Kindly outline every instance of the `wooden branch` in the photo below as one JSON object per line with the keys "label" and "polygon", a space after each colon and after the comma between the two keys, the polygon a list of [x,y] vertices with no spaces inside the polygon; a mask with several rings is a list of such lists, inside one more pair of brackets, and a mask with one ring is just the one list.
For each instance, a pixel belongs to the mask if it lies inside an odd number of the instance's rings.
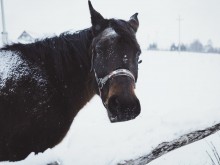
{"label": "wooden branch", "polygon": [[192,143],[205,138],[206,137],[220,130],[220,123],[211,127],[205,128],[207,129],[195,131],[188,134],[184,135],[179,138],[169,142],[164,142],[160,144],[148,154],[144,156],[139,157],[139,158],[126,161],[124,162],[126,163],[120,163],[117,165],[145,165],[152,161],[169,152],[176,149]]}

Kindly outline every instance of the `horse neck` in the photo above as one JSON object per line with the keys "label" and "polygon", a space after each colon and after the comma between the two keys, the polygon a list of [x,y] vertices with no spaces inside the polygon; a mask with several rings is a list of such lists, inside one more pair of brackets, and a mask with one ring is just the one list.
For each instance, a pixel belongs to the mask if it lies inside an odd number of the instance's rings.
{"label": "horse neck", "polygon": [[92,42],[93,37],[91,29],[90,28],[72,34],[66,33],[61,34],[60,38],[64,38],[65,41],[66,39],[66,50],[63,55],[63,59],[66,56],[70,57],[71,60],[73,60],[70,64],[76,63],[75,66],[80,66],[81,71],[84,73],[88,74],[90,70],[91,66],[91,59],[89,51],[90,50],[90,46]]}
{"label": "horse neck", "polygon": [[[66,65],[72,65],[66,68],[65,69],[65,64],[63,67],[65,71],[62,73],[67,74],[60,79],[65,81],[63,90],[65,94],[69,99],[71,104],[72,104],[76,113],[79,110],[94,96],[95,92],[94,86],[95,80],[93,73],[94,72],[90,72],[91,65],[90,48],[93,38],[92,32],[91,29],[87,29],[73,34],[61,34],[61,37],[64,37],[67,42],[67,49],[69,49],[65,52],[69,53],[68,59],[65,59],[70,63]],[[65,87],[67,84],[68,88]],[[66,82],[66,78],[67,76],[67,80]]]}
{"label": "horse neck", "polygon": [[55,48],[52,48],[51,51],[54,54],[51,54],[53,58],[55,53],[53,51],[59,52],[57,56],[57,57],[54,58],[54,63],[56,67],[54,67],[55,74],[57,75],[58,80],[64,81],[65,83],[69,83],[69,85],[73,85],[80,82],[82,83],[89,82],[91,78],[92,77],[90,72],[91,64],[90,50],[90,46],[92,42],[93,37],[91,29],[90,28],[72,34],[67,32],[60,35],[58,39],[59,46],[55,46]]}

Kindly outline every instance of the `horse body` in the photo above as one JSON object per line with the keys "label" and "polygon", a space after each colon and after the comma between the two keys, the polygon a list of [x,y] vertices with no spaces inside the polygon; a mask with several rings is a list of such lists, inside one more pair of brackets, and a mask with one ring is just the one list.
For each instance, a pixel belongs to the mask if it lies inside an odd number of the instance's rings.
{"label": "horse body", "polygon": [[139,101],[135,95],[134,90],[138,75],[138,58],[140,54],[140,49],[135,36],[138,26],[137,14],[133,15],[129,21],[110,19],[104,19],[101,14],[94,10],[89,0],[90,15],[91,14],[92,27],[72,34],[67,32],[57,36],[28,44],[13,44],[0,49],[0,161],[9,160],[15,161],[24,159],[29,153],[33,152],[37,153],[53,147],[63,139],[69,129],[74,118],[82,107],[96,94],[100,95],[103,103],[106,108],[111,122],[117,122],[131,120],[140,114],[140,105]]}
{"label": "horse body", "polygon": [[[56,65],[63,65],[65,62],[65,58],[57,60],[55,56],[65,57],[65,51],[61,51],[62,53],[53,51],[54,48],[48,44],[56,44],[56,38],[52,38],[47,41],[40,41],[37,43],[26,45],[18,44],[6,47],[0,54],[0,62],[5,65],[0,67],[0,137],[0,160],[19,160],[24,158],[32,151],[41,152],[48,148],[53,146],[60,142],[67,132],[72,122],[74,117],[77,113],[91,98],[96,93],[93,91],[89,69],[79,65],[84,65],[82,60],[73,59],[78,56],[82,56],[82,50],[78,51],[75,47],[61,48],[75,53],[68,57],[68,61],[63,67],[63,72],[55,69],[61,68]],[[42,49],[43,45],[48,48],[48,51],[43,52],[38,50],[38,45]],[[31,58],[37,58],[30,55],[30,53],[36,51],[33,56],[38,56],[38,60]],[[72,37],[68,34],[63,36],[68,37]],[[71,61],[71,67],[67,63]],[[61,42],[62,35],[59,39],[59,42]],[[85,52],[89,49],[85,47]],[[85,44],[84,40],[80,41]],[[66,42],[64,38],[62,42]],[[90,57],[86,53],[85,56]],[[80,32],[85,34],[85,31]],[[52,58],[49,60],[46,58]]]}

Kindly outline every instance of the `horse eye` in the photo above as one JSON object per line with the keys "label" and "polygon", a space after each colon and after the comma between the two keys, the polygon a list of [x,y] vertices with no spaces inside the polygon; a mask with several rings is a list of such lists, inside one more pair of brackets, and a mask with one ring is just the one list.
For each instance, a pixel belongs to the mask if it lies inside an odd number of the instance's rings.
{"label": "horse eye", "polygon": [[136,57],[138,64],[142,63],[142,60],[139,60],[139,57],[141,53],[139,50],[136,54]]}
{"label": "horse eye", "polygon": [[141,64],[142,62],[142,60],[140,60],[139,59],[138,64]]}

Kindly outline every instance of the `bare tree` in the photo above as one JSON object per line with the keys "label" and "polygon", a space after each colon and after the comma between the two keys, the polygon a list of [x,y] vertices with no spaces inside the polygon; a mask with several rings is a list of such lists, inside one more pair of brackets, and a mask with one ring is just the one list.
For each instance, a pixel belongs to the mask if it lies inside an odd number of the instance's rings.
{"label": "bare tree", "polygon": [[189,47],[189,50],[195,52],[203,52],[203,48],[204,50],[203,45],[199,40],[196,40],[192,42]]}

